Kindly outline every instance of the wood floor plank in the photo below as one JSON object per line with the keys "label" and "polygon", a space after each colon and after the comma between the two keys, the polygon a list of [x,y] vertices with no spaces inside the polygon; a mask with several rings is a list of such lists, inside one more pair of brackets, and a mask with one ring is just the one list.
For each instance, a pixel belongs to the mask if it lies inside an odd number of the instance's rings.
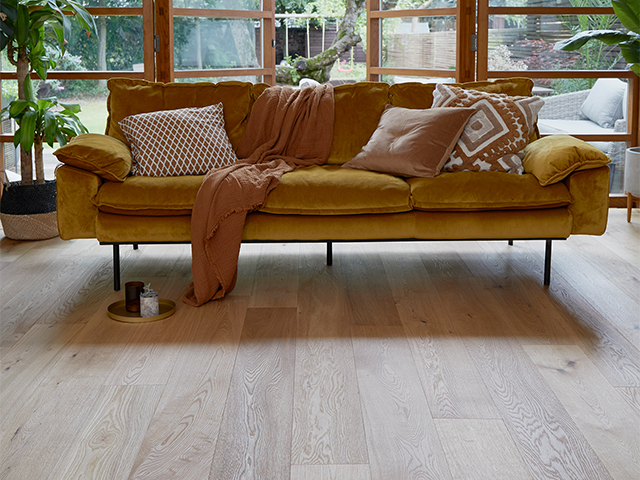
{"label": "wood floor plank", "polygon": [[619,393],[625,400],[636,412],[640,416],[640,387],[616,387],[616,389]]}
{"label": "wood floor plank", "polygon": [[[598,312],[608,320],[627,340],[636,345],[640,345],[640,301],[637,288],[633,293],[634,299],[610,281],[609,275],[603,275],[603,268],[594,268],[593,263],[593,258],[584,257],[578,248],[571,248],[574,238],[569,238],[563,248],[558,248],[556,254],[558,258],[554,265],[554,271],[579,289],[580,295]],[[602,256],[596,260],[601,265],[608,265],[611,269],[613,265],[609,257],[604,256],[604,250],[600,250]]]}
{"label": "wood floor plank", "polygon": [[[572,276],[565,280],[564,275],[552,275],[551,286],[545,290],[556,311],[576,334],[578,341],[594,363],[614,386],[640,386],[640,350],[609,323],[607,315],[598,311],[582,296],[579,286],[574,283]],[[532,242],[522,242],[518,254],[510,256],[510,263],[515,275],[531,275],[531,272],[539,272],[535,275],[542,275],[542,257],[540,252],[532,253]],[[599,295],[595,291],[591,301],[596,303]],[[554,262],[562,261],[556,251]]]}
{"label": "wood floor plank", "polygon": [[640,474],[640,418],[589,360],[578,346],[524,346],[525,350],[555,394],[559,399],[612,475],[616,479],[631,479]]}
{"label": "wood floor plank", "polygon": [[424,256],[431,259],[430,275],[411,245],[401,245],[381,256],[407,336],[423,389],[427,398],[433,418],[498,418],[499,414],[474,363],[471,359],[461,338],[455,334],[444,309],[430,279],[439,272],[445,275],[465,273],[466,267],[460,258],[451,261],[457,254],[453,252],[443,253],[439,247],[431,244]]}
{"label": "wood floor plank", "polygon": [[261,254],[256,267],[254,284],[250,302],[250,308],[263,307],[297,307],[297,284],[298,254],[299,248],[298,244],[266,244],[262,246]]}
{"label": "wood floor plank", "polygon": [[371,478],[368,465],[291,465],[291,480],[370,480]]}
{"label": "wood floor plank", "polygon": [[164,320],[136,325],[132,337],[117,359],[104,383],[106,385],[162,385],[166,384],[177,358],[188,322],[184,320],[191,309],[181,301],[181,297],[186,292],[187,285],[182,277],[171,278],[153,277],[145,277],[159,293],[159,297],[173,300],[176,304],[176,313]]}
{"label": "wood floor plank", "polygon": [[238,296],[249,296],[252,294],[255,277],[255,273],[259,258],[260,258],[263,245],[259,244],[246,243],[241,245],[238,261],[238,275],[236,285],[234,289],[229,295]]}
{"label": "wood floor plank", "polygon": [[75,438],[67,455],[61,459],[50,479],[79,480],[122,479],[127,478],[132,468],[136,453],[140,447],[144,434],[152,417],[161,394],[162,386],[105,386],[100,391],[98,400],[76,439]]}
{"label": "wood floor plank", "polygon": [[[555,308],[554,302],[550,301],[547,291],[541,287],[540,278],[515,271],[511,258],[517,255],[525,242],[515,242],[512,247],[505,242],[464,242],[457,247],[463,256],[465,262],[475,277],[484,285],[491,287],[490,294],[496,307],[503,311],[500,315],[510,319],[507,323],[509,328],[522,344],[572,344],[578,342],[575,333]],[[543,248],[543,242],[530,242],[533,247]]]}
{"label": "wood floor plank", "polygon": [[453,477],[457,480],[532,480],[532,477],[514,443],[502,420],[474,419],[437,419],[436,425],[448,462]]}
{"label": "wood floor plank", "polygon": [[507,334],[509,328],[503,324],[502,328],[505,333],[502,337],[485,337],[482,332],[486,323],[494,322],[499,324],[505,322],[495,312],[484,305],[489,294],[487,287],[470,277],[465,288],[458,283],[452,285],[443,280],[437,287],[451,318],[459,319],[454,326],[465,339],[466,347],[483,377],[509,431],[534,478],[545,479],[587,478],[591,480],[610,479],[610,475],[577,426],[547,385],[518,342]]}
{"label": "wood floor plank", "polygon": [[[625,293],[630,300],[638,302],[638,293],[640,289],[640,246],[637,247],[637,259],[631,262],[619,254],[624,250],[607,242],[598,241],[601,237],[596,237],[597,241],[593,241],[592,237],[572,236],[568,248],[561,251],[567,250],[579,256],[579,263],[588,263],[593,270],[599,272],[599,276],[605,278],[616,288]],[[611,270],[616,271],[616,275],[610,275]],[[640,243],[640,237],[638,237],[638,246]]]}
{"label": "wood floor plank", "polygon": [[242,478],[289,479],[290,473],[293,381],[294,377],[296,313],[296,308],[248,308],[226,405],[209,478],[213,480],[238,479]]}
{"label": "wood floor plank", "polygon": [[200,480],[208,477],[229,388],[242,327],[248,303],[249,297],[231,296],[222,300],[206,304],[198,308],[190,308],[182,321],[188,324],[188,331],[182,338],[177,362],[172,371],[136,459],[130,479],[141,480]]}
{"label": "wood floor plank", "polygon": [[5,431],[3,425],[12,419],[17,412],[31,396],[39,385],[46,377],[59,355],[71,345],[84,327],[80,325],[34,325],[16,344],[3,355],[0,373],[0,411],[2,415],[0,423],[0,431]]}
{"label": "wood floor plank", "polygon": [[417,478],[445,480],[451,478],[440,442],[423,393],[403,328],[399,327],[385,327],[353,326],[352,330],[357,370],[366,431],[372,479],[402,479]]}
{"label": "wood floor plank", "polygon": [[113,292],[106,299],[102,306],[73,340],[58,356],[41,383],[45,385],[58,385],[94,387],[101,386],[111,374],[113,366],[117,364],[118,360],[138,329],[138,325],[119,322],[113,320],[106,315],[106,308],[110,303],[120,299],[122,292]]}
{"label": "wood floor plank", "polygon": [[394,304],[391,290],[386,279],[384,268],[379,255],[371,245],[353,244],[340,244],[338,249],[334,250],[334,263],[343,275],[351,310],[350,316],[352,325],[402,326],[402,324]]}
{"label": "wood floor plank", "polygon": [[[0,478],[7,480],[42,480],[50,478],[49,474],[60,458],[66,454],[99,396],[99,389],[55,387],[37,387],[28,398],[16,398],[15,403],[20,409],[7,418],[8,423],[3,426],[0,444]],[[8,413],[3,406],[2,414]]]}
{"label": "wood floor plank", "polygon": [[[106,262],[103,258],[90,254],[91,250],[81,251],[79,256],[71,255],[69,251],[63,249],[64,245],[58,245],[50,251],[38,249],[16,267],[17,271],[2,271],[2,310],[3,321],[0,327],[0,345],[11,346],[36,323],[85,323],[88,315],[95,310],[95,303],[103,300],[103,292],[100,287],[104,282],[105,271],[99,268]],[[5,283],[5,277],[11,279]]]}
{"label": "wood floor plank", "polygon": [[341,279],[332,268],[326,266],[324,255],[302,255],[299,277],[295,378],[293,404],[292,464],[362,464],[368,462],[364,431],[350,331],[348,299]]}

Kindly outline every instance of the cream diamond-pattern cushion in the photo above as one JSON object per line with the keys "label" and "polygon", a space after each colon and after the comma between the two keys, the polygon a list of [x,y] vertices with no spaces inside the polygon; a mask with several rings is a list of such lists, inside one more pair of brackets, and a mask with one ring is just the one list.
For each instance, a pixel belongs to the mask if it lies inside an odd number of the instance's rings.
{"label": "cream diamond-pattern cushion", "polygon": [[509,96],[502,94],[493,94],[438,84],[434,93],[433,107],[470,107],[475,109],[476,113],[472,115],[448,160],[443,167],[443,171],[497,171],[522,174],[523,170],[520,151],[527,145],[530,133],[533,129],[537,115],[544,102],[540,97]]}
{"label": "cream diamond-pattern cushion", "polygon": [[140,176],[173,176],[206,174],[209,170],[229,165],[237,161],[236,155],[230,143],[224,127],[223,104],[220,103],[206,107],[169,110],[138,114],[125,117],[119,124],[131,147],[133,161],[132,174]]}

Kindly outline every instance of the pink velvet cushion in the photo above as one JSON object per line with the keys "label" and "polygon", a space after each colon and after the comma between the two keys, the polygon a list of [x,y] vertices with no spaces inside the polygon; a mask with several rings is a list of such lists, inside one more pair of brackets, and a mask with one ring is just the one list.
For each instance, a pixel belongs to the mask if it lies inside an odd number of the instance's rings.
{"label": "pink velvet cushion", "polygon": [[438,174],[449,157],[468,120],[476,111],[471,108],[447,108],[413,109],[398,107],[387,107],[382,115],[377,128],[366,145],[356,157],[342,166],[348,168],[367,170],[407,177],[434,177]]}

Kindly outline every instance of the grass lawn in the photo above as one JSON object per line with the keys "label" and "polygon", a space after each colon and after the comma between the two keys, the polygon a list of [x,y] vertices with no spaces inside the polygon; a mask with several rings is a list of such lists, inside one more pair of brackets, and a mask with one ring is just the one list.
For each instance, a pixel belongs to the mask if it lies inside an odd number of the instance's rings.
{"label": "grass lawn", "polygon": [[106,125],[107,114],[106,101],[106,96],[105,98],[89,99],[74,99],[64,100],[63,103],[78,103],[81,107],[81,111],[78,116],[82,122],[87,128],[90,133],[99,133],[104,134]]}

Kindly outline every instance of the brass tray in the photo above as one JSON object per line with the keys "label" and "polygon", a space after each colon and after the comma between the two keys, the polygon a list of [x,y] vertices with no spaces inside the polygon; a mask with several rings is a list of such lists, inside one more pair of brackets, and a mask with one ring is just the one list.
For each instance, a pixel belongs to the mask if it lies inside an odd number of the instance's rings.
{"label": "brass tray", "polygon": [[129,323],[143,323],[157,321],[168,317],[174,314],[176,310],[176,306],[173,301],[166,299],[159,299],[159,315],[148,317],[141,317],[139,312],[130,312],[126,310],[126,301],[123,300],[115,302],[109,305],[107,311],[109,317],[117,321]]}

